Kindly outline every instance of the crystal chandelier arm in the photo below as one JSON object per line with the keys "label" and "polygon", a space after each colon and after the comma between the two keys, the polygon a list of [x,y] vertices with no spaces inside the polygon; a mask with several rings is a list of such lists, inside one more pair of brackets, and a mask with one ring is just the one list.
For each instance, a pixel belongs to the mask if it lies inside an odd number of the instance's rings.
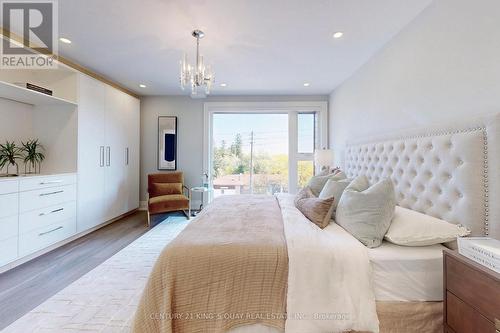
{"label": "crystal chandelier arm", "polygon": [[187,56],[185,53],[180,63],[180,80],[181,88],[184,89],[190,83],[192,94],[197,94],[198,90],[198,87],[205,88],[205,92],[209,94],[212,85],[214,81],[214,74],[210,66],[205,66],[204,57],[200,55],[200,40],[205,34],[199,30],[194,30],[191,35],[196,38],[196,63],[194,67],[187,63]]}

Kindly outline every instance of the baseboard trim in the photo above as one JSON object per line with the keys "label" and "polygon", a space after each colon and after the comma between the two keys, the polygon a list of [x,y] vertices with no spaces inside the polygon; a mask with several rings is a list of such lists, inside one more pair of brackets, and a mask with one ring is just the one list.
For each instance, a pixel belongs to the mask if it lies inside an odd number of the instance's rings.
{"label": "baseboard trim", "polygon": [[56,249],[75,240],[93,232],[99,229],[115,222],[130,215],[131,215],[139,210],[139,208],[136,208],[117,217],[107,221],[90,229],[83,231],[57,243],[51,245],[27,256],[20,258],[1,267],[0,268],[0,274],[12,269]]}

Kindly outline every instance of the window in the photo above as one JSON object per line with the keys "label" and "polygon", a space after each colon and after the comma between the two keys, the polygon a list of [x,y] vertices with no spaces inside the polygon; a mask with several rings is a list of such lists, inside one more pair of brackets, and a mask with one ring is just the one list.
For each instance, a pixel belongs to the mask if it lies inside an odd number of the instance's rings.
{"label": "window", "polygon": [[315,113],[299,113],[297,116],[297,125],[298,131],[297,135],[298,141],[298,153],[302,153],[313,154],[315,147]]}
{"label": "window", "polygon": [[244,103],[222,102],[206,102],[204,106],[205,125],[204,132],[204,170],[209,176],[209,182],[214,189],[213,195],[253,193],[258,194],[270,194],[282,192],[294,193],[305,185],[314,172],[314,150],[321,146],[327,146],[326,117],[326,102],[271,102],[267,103],[253,102]]}
{"label": "window", "polygon": [[288,155],[289,151],[288,144],[288,113],[214,113],[213,117],[212,138],[213,143],[212,154],[212,184],[215,196],[227,194],[271,194],[283,192],[288,192]]}
{"label": "window", "polygon": [[298,185],[298,189],[303,189],[309,180],[314,174],[314,165],[313,161],[298,161],[297,167],[298,179],[297,181]]}

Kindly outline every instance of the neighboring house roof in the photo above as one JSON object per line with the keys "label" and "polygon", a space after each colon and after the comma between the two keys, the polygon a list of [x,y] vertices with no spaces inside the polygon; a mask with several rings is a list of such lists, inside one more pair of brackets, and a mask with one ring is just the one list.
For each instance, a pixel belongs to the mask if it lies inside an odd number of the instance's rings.
{"label": "neighboring house roof", "polygon": [[242,175],[225,175],[214,179],[213,184],[215,186],[242,186],[246,184],[242,179]]}
{"label": "neighboring house roof", "polygon": [[[244,186],[250,184],[250,174],[231,174],[229,175],[225,175],[214,179],[213,184],[215,186]],[[279,175],[260,174],[256,174],[252,176],[254,177],[254,182],[267,181],[279,181],[280,177]]]}

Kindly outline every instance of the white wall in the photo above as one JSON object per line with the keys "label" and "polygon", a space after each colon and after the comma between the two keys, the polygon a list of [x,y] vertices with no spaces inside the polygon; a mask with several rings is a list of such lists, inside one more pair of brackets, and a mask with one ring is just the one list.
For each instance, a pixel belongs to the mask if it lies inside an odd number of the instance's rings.
{"label": "white wall", "polygon": [[337,150],[338,163],[342,162],[344,141],[354,138],[408,128],[425,126],[432,123],[468,118],[500,111],[500,0],[436,0],[432,4],[354,75],[331,94],[329,106],[330,114],[330,144]]}
{"label": "white wall", "polygon": [[206,99],[193,99],[187,96],[154,96],[141,98],[141,201],[146,200],[147,186],[147,174],[157,172],[157,126],[158,116],[178,116],[178,148],[177,157],[179,170],[184,172],[186,186],[198,186],[202,185],[203,161],[203,106],[204,102],[229,101],[241,102],[248,101],[327,101],[329,96],[246,96],[210,97]]}
{"label": "white wall", "polygon": [[[20,147],[22,142],[31,139],[39,139],[40,143],[44,146],[46,159],[42,164],[41,173],[48,173],[76,172],[76,152],[77,114],[75,107],[49,106],[43,106],[35,107],[31,105],[0,98],[0,142],[2,145],[6,141],[15,141],[16,145]],[[20,173],[24,173],[24,163],[20,159],[18,162]],[[5,167],[0,173],[7,172]],[[16,171],[10,168],[10,172]]]}
{"label": "white wall", "polygon": [[26,104],[0,98],[0,143],[3,144],[6,140],[20,142],[31,138],[33,130],[33,106]]}

